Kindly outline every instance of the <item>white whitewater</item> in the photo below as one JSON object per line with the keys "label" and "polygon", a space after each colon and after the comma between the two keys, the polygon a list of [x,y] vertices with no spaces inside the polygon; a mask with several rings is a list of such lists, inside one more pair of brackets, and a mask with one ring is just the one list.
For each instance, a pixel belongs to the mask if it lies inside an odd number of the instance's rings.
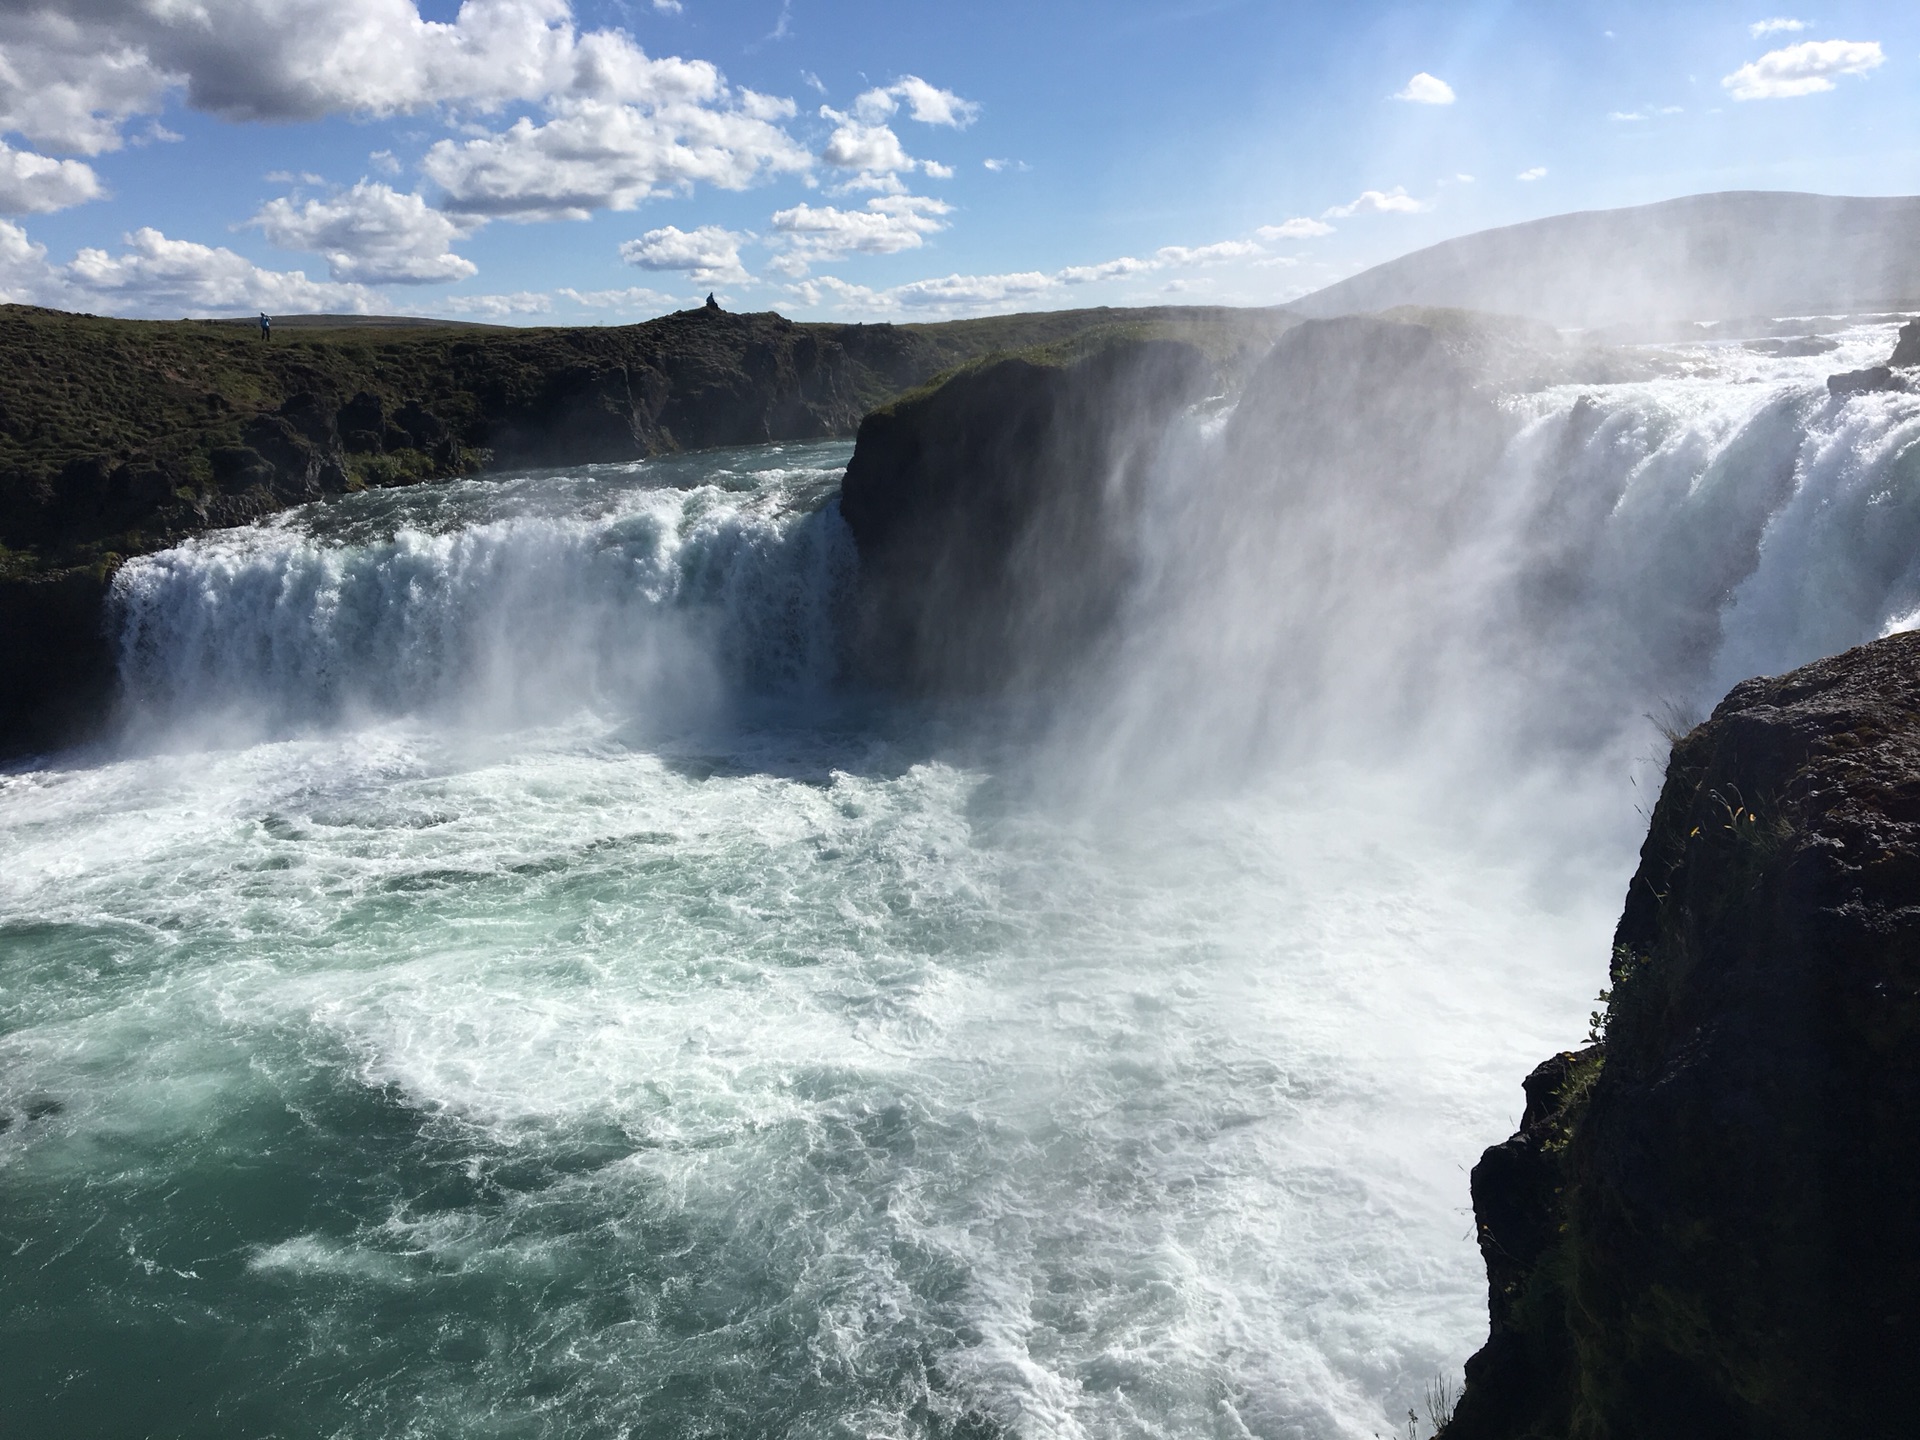
{"label": "white whitewater", "polygon": [[1512,1126],[1526,1069],[1582,1035],[1656,768],[1649,709],[1704,708],[1730,683],[1914,623],[1920,608],[1920,396],[1827,397],[1825,374],[1885,356],[1891,329],[1867,326],[1812,361],[1699,345],[1662,380],[1515,397],[1521,430],[1459,545],[1396,535],[1392,572],[1311,602],[1366,681],[1275,708],[1272,686],[1298,670],[1260,597],[1287,604],[1287,539],[1256,512],[1239,525],[1267,572],[1204,553],[1232,496],[1197,465],[1171,468],[1140,540],[1148,564],[1115,667],[1036,747],[963,712],[889,709],[835,685],[837,624],[855,559],[829,496],[847,447],[790,447],[355,497],[129,564],[120,578],[124,677],[141,721],[126,749],[0,776],[0,1314],[8,1315],[0,1410],[41,1433],[314,1435],[1366,1436],[1400,1430],[1428,1377],[1456,1371],[1486,1325],[1465,1169]]}

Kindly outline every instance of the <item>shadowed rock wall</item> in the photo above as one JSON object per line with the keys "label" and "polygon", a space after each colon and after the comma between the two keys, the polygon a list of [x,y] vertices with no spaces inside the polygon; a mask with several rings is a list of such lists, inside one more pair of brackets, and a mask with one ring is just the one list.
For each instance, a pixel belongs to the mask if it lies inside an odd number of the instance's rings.
{"label": "shadowed rock wall", "polygon": [[1071,674],[1101,642],[1132,573],[1135,525],[1143,478],[1175,413],[1205,394],[1215,370],[1198,348],[1172,341],[1125,339],[1059,364],[1012,358],[989,362],[865,418],[843,486],[841,505],[863,562],[853,650],[865,678],[918,693],[968,694],[1044,690]]}
{"label": "shadowed rock wall", "polygon": [[1920,1350],[1920,635],[1897,635],[1775,678],[1746,681],[1676,747],[1617,933],[1603,1044],[1551,1060],[1529,1079],[1522,1131],[1485,1155],[1473,1173],[1474,1204],[1490,1280],[1490,1342],[1468,1365],[1466,1392],[1445,1440],[1877,1437],[1912,1434],[1913,1358]]}

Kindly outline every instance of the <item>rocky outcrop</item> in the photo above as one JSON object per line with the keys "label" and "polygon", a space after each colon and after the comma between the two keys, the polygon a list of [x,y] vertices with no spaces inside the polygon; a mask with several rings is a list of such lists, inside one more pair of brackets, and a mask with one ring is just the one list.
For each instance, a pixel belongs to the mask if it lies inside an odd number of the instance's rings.
{"label": "rocky outcrop", "polygon": [[1908,393],[1920,386],[1920,352],[1920,320],[1906,323],[1900,331],[1895,351],[1887,364],[1836,374],[1827,379],[1830,394],[1840,397],[1854,394],[1884,392]]}
{"label": "rocky outcrop", "polygon": [[1445,1440],[1887,1437],[1912,1433],[1912,1357],[1920,1351],[1920,635],[1899,635],[1731,692],[1706,723],[1677,743],[1617,933],[1601,1044],[1550,1061],[1530,1078],[1521,1132],[1488,1152],[1473,1173],[1473,1199],[1490,1280],[1490,1341],[1468,1364],[1466,1391]]}
{"label": "rocky outcrop", "polygon": [[110,574],[104,566],[43,576],[0,577],[0,718],[0,743],[17,750],[30,750],[90,737],[109,714],[115,680],[115,655],[103,621]]}
{"label": "rocky outcrop", "polygon": [[1174,413],[1205,394],[1216,373],[1204,354],[1192,345],[1162,340],[1121,338],[1068,357],[1004,358],[974,367],[866,417],[843,485],[841,507],[860,552],[862,571],[853,649],[865,678],[916,693],[975,694],[1044,689],[1065,679],[1095,649],[1110,623],[1132,569],[1134,526],[1143,477]]}

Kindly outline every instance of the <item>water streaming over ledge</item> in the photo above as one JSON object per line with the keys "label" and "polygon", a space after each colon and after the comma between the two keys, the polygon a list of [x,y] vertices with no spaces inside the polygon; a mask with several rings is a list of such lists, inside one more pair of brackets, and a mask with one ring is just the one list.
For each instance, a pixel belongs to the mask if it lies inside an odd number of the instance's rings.
{"label": "water streaming over ledge", "polygon": [[[354,497],[133,563],[122,574],[124,675],[145,721],[125,750],[0,777],[0,1404],[26,1434],[1353,1436],[1384,1432],[1484,1334],[1484,1284],[1466,1213],[1465,1165],[1512,1124],[1525,1069],[1581,1035],[1639,825],[1628,775],[1652,745],[1639,713],[1911,623],[1920,603],[1920,398],[1829,399],[1823,375],[1886,352],[1880,329],[1807,363],[1706,346],[1663,380],[1519,397],[1520,436],[1479,493],[1471,547],[1422,550],[1326,609],[1385,676],[1408,645],[1456,679],[1423,689],[1396,763],[1378,746],[1262,744],[1289,726],[1358,733],[1375,691],[1275,718],[1246,693],[1247,655],[1284,671],[1230,566],[1179,567],[1213,497],[1176,469],[1143,526],[1144,580],[1115,669],[1043,740],[853,696],[833,678],[853,552],[829,500],[846,447],[792,447]],[[1246,736],[1227,784],[1147,761],[1236,727]],[[1433,746],[1487,749],[1470,790],[1418,790]],[[1081,764],[1099,777],[1100,804],[1060,806],[1034,776]]]}

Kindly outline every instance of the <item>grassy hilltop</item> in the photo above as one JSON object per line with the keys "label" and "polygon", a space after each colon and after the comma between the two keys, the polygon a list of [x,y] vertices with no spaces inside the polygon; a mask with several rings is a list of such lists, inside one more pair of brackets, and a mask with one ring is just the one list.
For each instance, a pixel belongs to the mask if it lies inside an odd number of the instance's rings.
{"label": "grassy hilltop", "polygon": [[0,574],[19,578],[105,564],[328,493],[519,466],[613,461],[710,446],[851,434],[867,411],[947,370],[994,352],[1062,346],[1103,331],[1146,327],[1205,338],[1224,351],[1268,338],[1288,321],[1276,312],[1187,309],[1061,312],[920,325],[795,324],[777,315],[694,310],[627,327],[512,328],[315,316],[279,322],[272,342],[234,321],[142,322],[0,305]]}

